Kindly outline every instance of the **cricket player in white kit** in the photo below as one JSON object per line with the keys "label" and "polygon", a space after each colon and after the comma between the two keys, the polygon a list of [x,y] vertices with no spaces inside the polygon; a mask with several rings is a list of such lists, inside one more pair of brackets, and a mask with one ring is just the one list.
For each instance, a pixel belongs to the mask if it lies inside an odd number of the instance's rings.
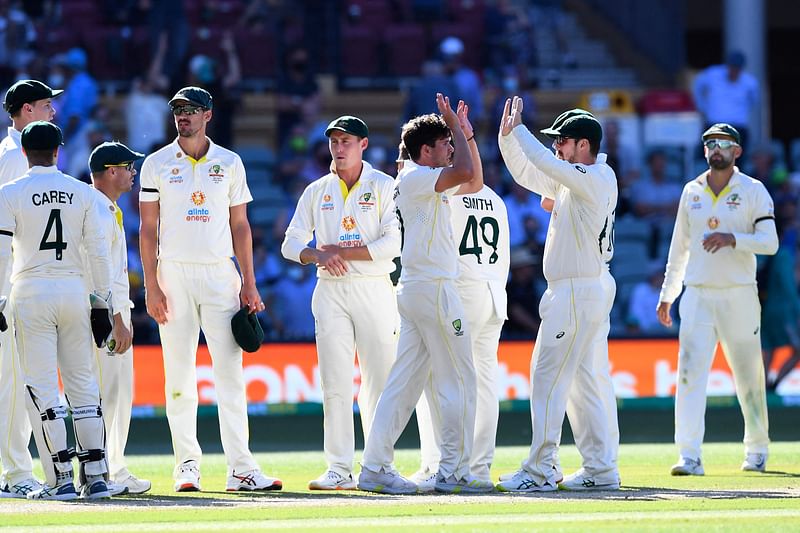
{"label": "cricket player in white kit", "polygon": [[[207,123],[211,120],[213,103],[210,93],[198,87],[187,87],[178,91],[169,103],[174,116],[178,137],[174,142],[146,158],[141,171],[140,211],[141,215],[140,244],[145,280],[147,312],[158,322],[164,356],[166,404],[176,461],[174,473],[176,491],[200,491],[200,471],[201,449],[197,440],[197,405],[196,354],[201,326],[205,335],[212,360],[218,406],[221,438],[228,468],[227,490],[280,490],[282,482],[261,472],[248,447],[249,430],[241,348],[236,343],[231,330],[231,318],[244,305],[253,313],[263,310],[264,306],[255,285],[252,257],[252,238],[245,205],[252,199],[247,186],[244,165],[237,154],[213,143],[205,134]],[[241,278],[232,259],[234,254],[241,270]]]}
{"label": "cricket player in white kit", "polygon": [[[41,485],[32,473],[33,463],[28,448],[31,436],[31,428],[25,408],[24,382],[14,339],[13,313],[8,308],[5,313],[8,320],[9,330],[0,333],[0,458],[2,462],[2,476],[0,480],[0,497],[25,498],[28,492],[38,489]],[[3,105],[11,118],[12,124],[8,129],[7,137],[0,142],[0,186],[25,174],[28,170],[28,163],[20,144],[21,131],[31,122],[38,120],[52,121],[55,115],[51,99],[61,94],[62,90],[55,90],[36,80],[19,80],[7,91]],[[10,272],[0,272],[0,294],[10,294]]]}
{"label": "cricket player in white kit", "polygon": [[[508,278],[510,255],[507,213],[501,197],[485,185],[479,192],[466,195],[455,195],[451,204],[453,228],[459,252],[460,271],[456,286],[464,307],[467,324],[471,327],[473,360],[475,368],[477,388],[475,426],[470,471],[474,477],[488,482],[495,449],[495,440],[499,413],[497,353],[501,331],[507,316],[507,299],[505,287]],[[437,432],[427,399],[430,388],[426,387],[425,393],[416,407],[422,459],[420,470],[411,478],[421,489],[429,487],[432,491],[439,460]]]}
{"label": "cricket player in white kit", "polygon": [[[608,374],[607,359],[604,366],[595,363],[599,352],[596,342],[607,342],[607,338],[599,338],[605,330],[613,301],[614,287],[605,263],[617,198],[616,176],[598,151],[602,135],[601,124],[590,114],[582,110],[565,111],[544,134],[554,137],[555,155],[537,140],[521,123],[522,99],[515,97],[505,103],[499,139],[501,153],[515,181],[546,198],[555,200],[544,251],[544,274],[549,284],[539,306],[542,322],[537,337],[531,364],[531,407],[533,435],[529,456],[515,474],[502,477],[497,486],[501,491],[522,492],[554,491],[562,476],[557,453],[563,420],[569,402],[573,402],[587,419],[606,420],[607,398],[613,398],[610,376],[604,375],[593,389],[577,390],[574,384],[593,379],[600,372]],[[619,489],[615,442],[611,425],[605,422],[584,428],[580,417],[571,421],[577,442],[596,442],[596,446],[578,446],[583,458],[583,468],[562,481],[563,489]]]}
{"label": "cricket player in white kit", "polygon": [[[477,479],[490,482],[490,470],[494,455],[496,434],[499,412],[497,354],[502,327],[507,317],[507,297],[505,288],[508,278],[510,262],[509,228],[506,208],[502,198],[485,184],[479,191],[468,194],[456,194],[450,204],[453,230],[459,256],[459,275],[456,281],[456,286],[464,308],[467,323],[471,327],[472,355],[476,373],[477,392],[474,436],[470,467],[470,473]],[[430,381],[416,408],[421,450],[421,468],[411,478],[422,491],[434,491],[439,460],[438,431],[440,422],[434,422],[427,397],[434,392]],[[469,143],[475,171],[482,174],[481,161],[476,142]]]}
{"label": "cricket player in white kit", "polygon": [[[356,489],[352,474],[355,446],[353,420],[353,364],[356,348],[361,374],[361,385],[358,397],[363,433],[368,437],[376,405],[395,357],[398,322],[396,297],[389,275],[395,268],[393,258],[399,256],[401,236],[393,198],[395,180],[361,159],[368,144],[368,126],[358,117],[342,116],[331,122],[326,130],[333,159],[332,171],[309,185],[300,198],[282,246],[283,257],[303,264],[316,263],[318,280],[312,301],[312,309],[315,319],[318,360],[323,396],[325,457],[329,467],[321,476],[309,482],[309,490]],[[316,238],[316,249],[307,247],[312,238]]]}
{"label": "cricket player in white kit", "polygon": [[756,254],[774,255],[777,251],[779,243],[775,225],[773,201],[763,183],[741,173],[734,163],[742,153],[739,132],[733,127],[724,123],[713,125],[703,133],[704,150],[710,169],[685,185],[680,201],[657,313],[661,324],[671,327],[670,307],[686,285],[680,304],[679,354],[675,412],[675,439],[681,457],[671,470],[672,475],[704,475],[701,450],[704,433],[707,382],[717,343],[720,342],[734,377],[736,392],[744,419],[745,460],[740,468],[747,471],[765,471],[768,452],[768,419],[763,365],[760,338],[760,307],[756,284]]}
{"label": "cricket player in white kit", "polygon": [[432,407],[440,424],[441,454],[435,489],[444,492],[485,492],[493,490],[492,484],[471,477],[469,469],[474,432],[476,381],[471,351],[470,329],[455,283],[458,273],[458,256],[452,232],[450,204],[456,191],[474,192],[483,186],[482,175],[475,171],[469,146],[475,136],[466,137],[466,107],[459,101],[458,114],[453,111],[447,98],[437,93],[437,105],[442,116],[426,115],[411,120],[403,127],[402,140],[410,155],[397,179],[395,198],[403,234],[402,269],[398,297],[401,325],[397,357],[378,403],[373,424],[364,452],[358,486],[363,490],[397,494],[416,493],[416,484],[402,477],[393,467],[394,444],[404,428],[427,382],[433,381]]}
{"label": "cricket player in white kit", "polygon": [[[87,253],[92,270],[93,294],[107,304],[111,299],[109,249],[101,233],[95,193],[87,185],[61,173],[55,166],[59,147],[63,141],[61,130],[50,122],[36,121],[27,125],[20,136],[31,169],[24,175],[0,188],[0,271],[5,271],[13,247],[13,260],[11,301],[16,329],[15,336],[26,383],[26,405],[46,479],[44,487],[27,493],[27,499],[76,499],[71,457],[79,457],[84,498],[106,498],[110,496],[106,483],[105,436],[98,388],[92,369],[92,327],[89,315],[89,291],[83,277],[82,253]],[[59,398],[58,371],[61,375],[74,426],[77,449],[68,448],[65,421],[68,411]],[[107,327],[110,332],[110,322],[106,312]]]}
{"label": "cricket player in white kit", "polygon": [[106,142],[95,147],[90,156],[88,163],[94,188],[96,192],[104,238],[111,248],[113,325],[112,336],[114,348],[95,349],[94,366],[100,388],[107,438],[107,457],[109,465],[109,479],[130,494],[140,494],[148,491],[151,486],[150,481],[138,478],[128,471],[124,455],[130,424],[133,395],[133,359],[131,313],[130,291],[127,264],[127,248],[123,222],[123,214],[117,203],[121,195],[131,190],[136,172],[133,162],[144,157],[142,153],[134,152],[120,142]]}

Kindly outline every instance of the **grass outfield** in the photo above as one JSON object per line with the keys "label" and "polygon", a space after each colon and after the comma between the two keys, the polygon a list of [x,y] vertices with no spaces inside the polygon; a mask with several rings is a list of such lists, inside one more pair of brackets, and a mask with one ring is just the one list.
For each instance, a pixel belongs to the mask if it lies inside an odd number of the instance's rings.
{"label": "grass outfield", "polygon": [[[0,531],[98,531],[161,531],[302,530],[320,529],[352,533],[356,527],[366,531],[533,531],[618,530],[677,531],[788,531],[800,529],[800,442],[772,443],[767,474],[744,473],[738,469],[742,459],[742,444],[708,444],[704,446],[706,477],[672,477],[667,473],[676,456],[673,444],[633,444],[620,447],[620,468],[623,486],[621,491],[586,493],[547,493],[539,495],[496,494],[476,496],[427,495],[411,496],[374,495],[358,491],[314,492],[306,490],[307,481],[324,471],[322,452],[265,453],[256,455],[264,471],[284,480],[284,491],[254,494],[225,493],[225,462],[221,455],[205,455],[202,467],[202,493],[175,494],[172,490],[172,457],[163,455],[133,456],[129,459],[132,472],[153,480],[153,490],[146,495],[120,497],[106,502],[29,502],[17,500],[0,500]],[[493,476],[516,469],[527,449],[522,447],[498,448]],[[418,451],[399,451],[396,458],[397,468],[408,475],[417,468]],[[564,446],[560,453],[563,468],[568,474],[580,464],[575,446]]]}

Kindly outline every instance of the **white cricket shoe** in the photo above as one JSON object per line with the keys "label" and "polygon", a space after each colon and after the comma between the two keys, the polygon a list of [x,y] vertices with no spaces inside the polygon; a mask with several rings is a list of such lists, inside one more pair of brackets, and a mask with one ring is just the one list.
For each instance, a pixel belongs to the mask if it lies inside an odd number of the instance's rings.
{"label": "white cricket shoe", "polygon": [[354,490],[358,488],[351,474],[344,476],[332,470],[327,470],[327,471],[314,480],[309,481],[308,486],[309,490]]}
{"label": "white cricket shoe", "polygon": [[601,478],[598,478],[587,473],[585,469],[582,468],[563,479],[558,485],[558,488],[562,490],[580,491],[599,490],[620,490],[620,481],[618,476]]}
{"label": "white cricket shoe", "polygon": [[457,478],[452,475],[446,477],[438,473],[436,477],[435,488],[436,492],[456,494],[465,493],[465,494],[478,493],[484,493],[493,492],[495,488],[492,481],[482,480],[470,475],[461,478]]}
{"label": "white cricket shoe", "polygon": [[128,473],[122,476],[117,476],[114,484],[125,486],[128,490],[127,494],[135,495],[142,494],[150,490],[152,485],[150,481],[145,479],[140,479],[132,474]]}
{"label": "white cricket shoe", "polygon": [[702,476],[704,475],[704,469],[700,459],[694,459],[686,457],[680,457],[679,461],[671,467],[671,475],[676,476],[685,476],[689,475]]}
{"label": "white cricket shoe", "polygon": [[106,482],[102,477],[99,479],[93,479],[82,486],[81,493],[81,498],[90,500],[101,499],[109,499],[112,495]]}
{"label": "white cricket shoe", "polygon": [[540,483],[534,480],[532,475],[522,468],[512,475],[510,479],[502,481],[496,485],[497,490],[501,492],[518,492],[522,493],[535,492],[547,492],[557,490],[557,485],[551,483],[547,481]]}
{"label": "white cricket shoe", "polygon": [[388,470],[382,467],[380,471],[376,472],[362,466],[358,481],[358,489],[365,491],[397,495],[402,494],[415,494],[419,491],[417,485],[412,481],[400,475],[396,470],[392,469]]}
{"label": "white cricket shoe", "polygon": [[741,470],[753,472],[765,472],[767,459],[768,455],[763,453],[747,453],[744,461],[741,466]]}
{"label": "white cricket shoe", "polygon": [[417,485],[419,492],[426,493],[434,492],[436,483],[437,472],[432,472],[428,469],[420,469],[412,475],[409,479]]}
{"label": "white cricket shoe", "polygon": [[3,483],[2,487],[0,487],[0,497],[5,498],[16,498],[25,499],[30,492],[41,489],[43,486],[36,478],[29,478],[13,484],[7,482]]}
{"label": "white cricket shoe", "polygon": [[[511,480],[518,472],[510,472],[512,473],[501,474],[498,478],[500,482]],[[555,483],[561,483],[564,478],[563,474],[560,469],[555,466],[552,467],[556,472],[556,479]]]}
{"label": "white cricket shoe", "polygon": [[40,488],[27,493],[26,498],[30,500],[51,500],[66,501],[78,499],[78,494],[71,479],[70,480],[54,487],[52,487],[46,484],[42,484]]}
{"label": "white cricket shoe", "polygon": [[175,492],[195,492],[201,490],[200,483],[200,471],[197,462],[193,460],[187,460],[179,466],[177,474],[175,478],[174,488]]}
{"label": "white cricket shoe", "polygon": [[269,491],[282,489],[282,480],[266,476],[258,469],[251,470],[239,473],[233,472],[228,478],[226,486],[226,491]]}

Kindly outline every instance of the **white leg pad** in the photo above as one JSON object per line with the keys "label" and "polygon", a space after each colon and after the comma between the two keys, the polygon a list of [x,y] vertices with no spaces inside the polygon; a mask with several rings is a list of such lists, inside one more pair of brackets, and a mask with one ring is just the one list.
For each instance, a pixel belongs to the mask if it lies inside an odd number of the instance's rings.
{"label": "white leg pad", "polygon": [[64,420],[68,414],[65,406],[61,406],[40,410],[36,399],[30,387],[26,387],[26,406],[33,431],[34,438],[45,475],[47,485],[56,486],[67,477],[72,478],[73,472],[72,459],[75,455],[75,450],[68,447],[67,442],[66,426]]}
{"label": "white leg pad", "polygon": [[98,404],[71,408],[76,440],[76,450],[80,464],[81,482],[86,475],[92,476],[104,475],[108,473],[105,450],[106,444],[105,429],[101,409]]}

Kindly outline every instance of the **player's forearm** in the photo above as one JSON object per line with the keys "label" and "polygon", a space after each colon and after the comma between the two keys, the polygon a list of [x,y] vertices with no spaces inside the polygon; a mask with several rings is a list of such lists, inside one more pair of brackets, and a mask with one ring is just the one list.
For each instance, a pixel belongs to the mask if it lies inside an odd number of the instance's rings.
{"label": "player's forearm", "polygon": [[477,142],[473,135],[472,139],[468,143],[470,151],[470,155],[473,167],[473,178],[468,182],[462,185],[456,194],[469,194],[477,192],[481,190],[484,184],[482,164]]}
{"label": "player's forearm", "polygon": [[355,247],[339,248],[338,254],[346,261],[372,261],[373,259],[367,246],[359,246]]}
{"label": "player's forearm", "polygon": [[555,192],[552,186],[552,181],[547,178],[532,165],[516,140],[512,134],[504,136],[499,134],[498,143],[502,158],[514,181],[525,188],[543,196],[551,197],[555,197]]}
{"label": "player's forearm", "polygon": [[255,285],[252,245],[252,235],[249,223],[244,222],[240,222],[231,227],[234,252],[240,268],[244,285]]}
{"label": "player's forearm", "polygon": [[394,220],[384,226],[384,233],[382,237],[366,245],[368,250],[368,254],[373,261],[390,260],[400,255],[402,238],[396,216],[392,215]]}
{"label": "player's forearm", "polygon": [[735,243],[735,250],[742,252],[746,252],[763,255],[773,255],[777,252],[779,245],[779,240],[777,234],[774,220],[770,219],[760,220],[756,225],[754,233],[734,233]]}
{"label": "player's forearm", "polygon": [[140,255],[143,271],[145,289],[153,285],[158,285],[157,274],[157,238],[155,228],[151,229],[147,229],[143,223],[140,229]]}

